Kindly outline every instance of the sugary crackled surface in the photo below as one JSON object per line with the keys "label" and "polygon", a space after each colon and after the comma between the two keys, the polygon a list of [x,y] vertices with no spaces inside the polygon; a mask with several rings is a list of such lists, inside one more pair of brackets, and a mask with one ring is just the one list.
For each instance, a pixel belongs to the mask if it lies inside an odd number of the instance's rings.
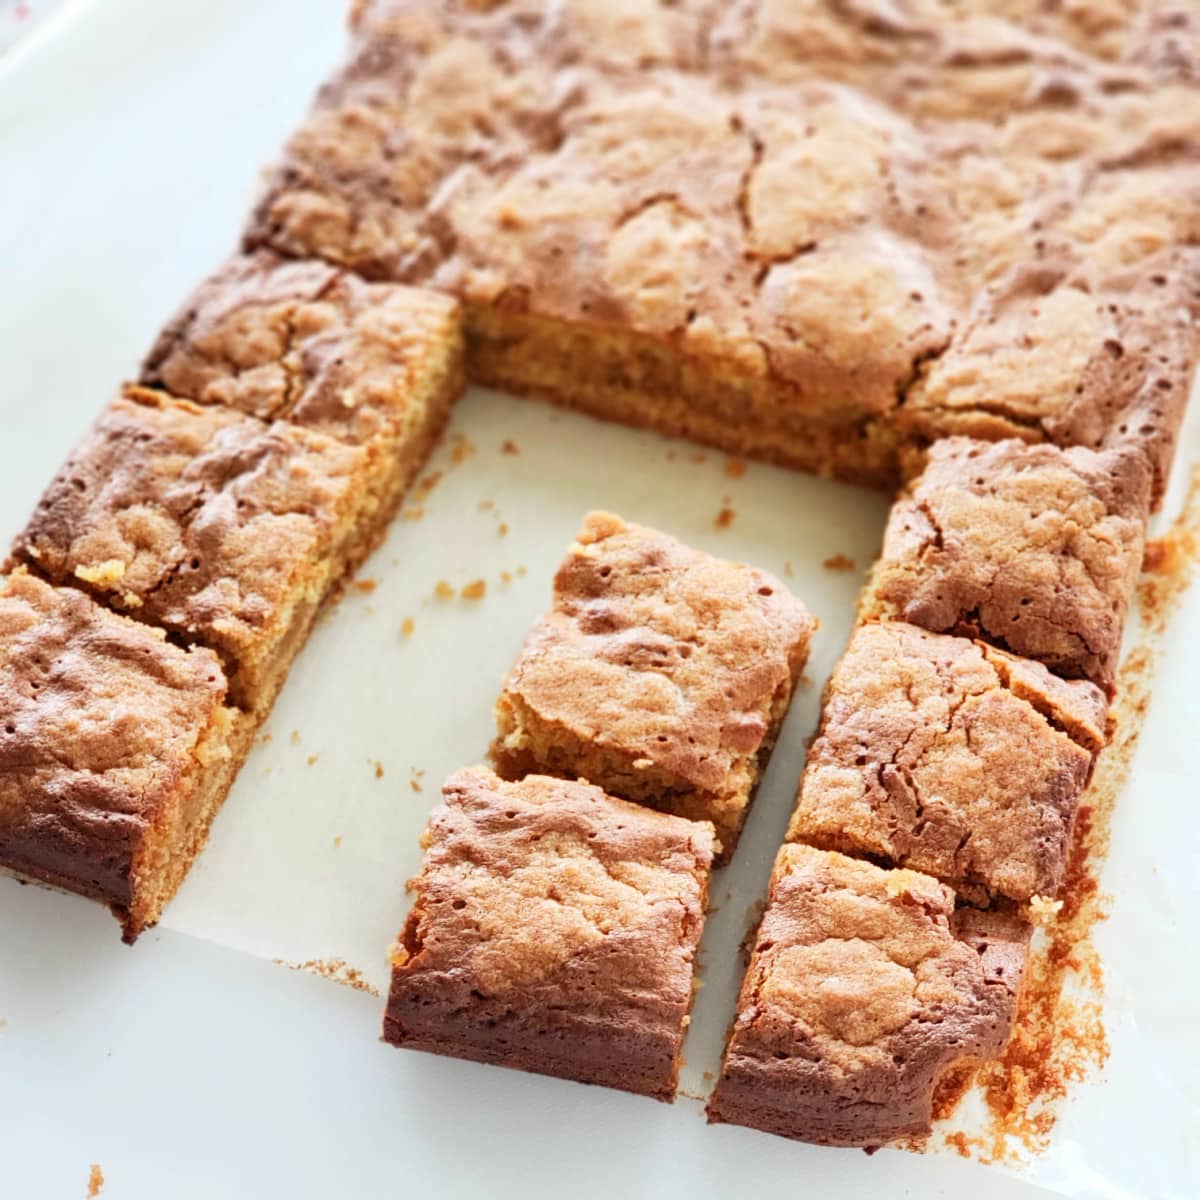
{"label": "sugary crackled surface", "polygon": [[[1027,438],[1087,443],[1150,423],[1160,467],[1173,436],[1196,343],[1186,314],[1196,308],[1200,117],[1194,14],[1167,0],[1140,6],[897,0],[640,3],[582,0],[561,4],[389,0],[359,5],[357,50],[296,135],[256,214],[247,240],[352,265],[370,276],[445,286],[472,303],[633,329],[787,382],[805,410],[902,417],[915,437],[995,426]],[[971,382],[982,355],[1002,379],[993,396]],[[1158,363],[1159,327],[1169,327],[1183,354]],[[1119,342],[1121,389],[1112,390],[1113,356]],[[896,405],[926,371],[912,405]]]}
{"label": "sugary crackled surface", "polygon": [[90,883],[117,904],[128,898],[128,871],[137,846],[197,758],[221,751],[208,735],[222,721],[225,678],[216,656],[204,649],[183,650],[167,643],[161,631],[108,612],[78,590],[53,588],[19,569],[0,585],[0,862],[19,867],[35,866]]}
{"label": "sugary crackled surface", "polygon": [[227,409],[172,401],[157,393],[136,390],[113,401],[61,468],[14,548],[15,554],[55,581],[86,586],[114,605],[198,639],[237,659],[285,631],[287,612],[302,598],[330,552],[333,538],[362,502],[360,488],[366,452],[288,423],[268,425]]}
{"label": "sugary crackled surface", "polygon": [[968,938],[957,937],[953,892],[926,875],[906,870],[888,871],[861,861],[799,845],[784,845],[777,859],[766,909],[755,940],[722,1073],[710,1109],[710,1117],[761,1126],[807,1140],[868,1145],[929,1129],[934,1089],[941,1072],[965,1060],[990,1058],[1001,1050],[1009,1032],[1024,962],[1024,937],[1013,922],[999,927],[1000,937],[986,934],[987,914]]}
{"label": "sugary crackled surface", "polygon": [[453,298],[426,290],[370,283],[316,260],[290,261],[262,252],[233,258],[195,292],[161,334],[142,367],[142,382],[195,402],[226,405],[266,420],[285,419],[358,444],[379,435],[398,436],[420,414],[413,411],[414,395],[435,384],[460,343],[458,307]]}
{"label": "sugary crackled surface", "polygon": [[660,791],[738,792],[744,805],[757,774],[756,757],[773,734],[805,660],[815,621],[779,580],[754,568],[714,558],[657,531],[630,524],[608,513],[591,513],[555,577],[553,607],[532,629],[508,678],[498,708],[502,739],[521,725],[543,739],[577,747],[571,768],[618,793],[625,789],[596,776],[604,768],[590,757],[593,750],[609,754],[613,769],[648,777]]}
{"label": "sugary crackled surface", "polygon": [[1017,900],[1054,893],[1061,884],[1076,805],[1106,735],[1107,708],[1104,694],[1090,683],[1057,679],[1042,666],[967,639],[931,633],[901,621],[860,626],[830,680],[819,734],[810,752],[787,838],[831,849],[870,854],[957,883],[973,884]]}
{"label": "sugary crackled surface", "polygon": [[934,631],[976,636],[1047,665],[1055,672],[1112,688],[1129,597],[1140,568],[1151,492],[1150,470],[1138,457],[1118,452],[1030,445],[1013,439],[992,443],[957,437],[940,440],[932,447],[924,472],[892,509],[881,555],[863,606],[868,615],[882,611]]}
{"label": "sugary crackled surface", "polygon": [[615,1024],[643,1022],[663,1024],[680,1034],[691,999],[693,958],[701,931],[713,845],[712,828],[613,799],[590,785],[537,776],[510,784],[479,767],[458,772],[444,784],[444,802],[430,818],[423,872],[413,883],[417,903],[397,959],[396,974],[410,987],[464,1003],[502,998],[516,1012],[552,1005]]}

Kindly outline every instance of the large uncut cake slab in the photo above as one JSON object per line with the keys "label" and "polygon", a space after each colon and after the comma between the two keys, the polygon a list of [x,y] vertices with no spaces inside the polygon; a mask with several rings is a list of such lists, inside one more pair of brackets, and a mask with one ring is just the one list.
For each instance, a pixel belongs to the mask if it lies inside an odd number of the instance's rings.
{"label": "large uncut cake slab", "polygon": [[990,20],[987,4],[900,3],[875,20],[861,6],[764,4],[434,3],[423,0],[379,0],[357,6],[355,50],[291,141],[247,231],[247,244],[346,264],[371,278],[434,285],[465,301],[472,373],[477,380],[806,469],[867,482],[894,483],[928,442],[950,432],[1099,447],[1132,439],[1153,469],[1159,497],[1184,407],[1195,346],[1189,315],[1195,288],[1200,93],[1194,86],[1195,57],[1167,20],[1112,20],[1097,37],[1081,19],[1030,9],[1022,26]]}

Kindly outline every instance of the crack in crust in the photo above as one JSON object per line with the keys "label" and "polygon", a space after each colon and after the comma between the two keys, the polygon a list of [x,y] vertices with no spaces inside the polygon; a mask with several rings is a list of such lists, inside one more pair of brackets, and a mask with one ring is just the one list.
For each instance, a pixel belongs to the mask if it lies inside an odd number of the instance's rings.
{"label": "crack in crust", "polygon": [[887,871],[860,861],[798,845],[785,845],[776,860],[766,909],[756,935],[720,1077],[708,1108],[709,1120],[737,1123],[820,1144],[870,1146],[929,1132],[940,1081],[997,1054],[1008,1039],[1024,965],[1027,927],[989,914],[975,914],[965,925],[955,916],[953,891],[929,877],[909,870]]}
{"label": "crack in crust", "polygon": [[1065,450],[1007,440],[991,444],[965,438],[947,438],[931,447],[924,471],[892,508],[882,553],[859,607],[863,619],[897,618],[933,631],[976,637],[1043,664],[1064,677],[1089,679],[1111,694],[1130,595],[1141,565],[1152,487],[1151,473],[1142,457],[1125,451]]}
{"label": "crack in crust", "polygon": [[1053,896],[1062,882],[1076,806],[1107,736],[1107,707],[1103,693],[1088,682],[1056,679],[1044,667],[963,638],[930,633],[899,621],[860,626],[829,682],[820,731],[809,755],[787,839],[925,871],[984,901],[997,895],[1024,902],[1035,895]]}

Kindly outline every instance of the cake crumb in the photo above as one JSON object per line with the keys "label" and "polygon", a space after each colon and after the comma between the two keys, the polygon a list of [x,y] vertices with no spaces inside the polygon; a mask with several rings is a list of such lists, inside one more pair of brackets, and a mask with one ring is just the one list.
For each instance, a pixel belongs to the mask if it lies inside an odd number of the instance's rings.
{"label": "cake crumb", "polygon": [[520,449],[517,443],[511,439],[507,439],[502,443],[501,452],[507,455],[511,455],[515,456],[520,454]]}
{"label": "cake crumb", "polygon": [[725,462],[724,473],[731,478],[741,478],[746,474],[747,466],[745,460],[738,458],[730,458]]}
{"label": "cake crumb", "polygon": [[434,591],[437,597],[441,599],[448,599],[453,598],[455,594],[455,590],[451,584],[444,580],[440,580],[436,583]]}
{"label": "cake crumb", "polygon": [[475,447],[465,435],[455,433],[451,442],[451,460],[454,465],[460,465],[468,458],[476,453]]}
{"label": "cake crumb", "polygon": [[1038,925],[1044,926],[1052,924],[1063,907],[1063,901],[1035,894],[1029,901],[1028,910],[1029,916],[1032,922]]}
{"label": "cake crumb", "polygon": [[491,499],[484,499],[479,501],[478,508],[480,512],[491,510],[494,506],[494,501]]}
{"label": "cake crumb", "polygon": [[718,528],[724,529],[730,527],[734,520],[736,515],[734,511],[731,507],[726,506],[721,508],[714,521],[714,525]]}
{"label": "cake crumb", "polygon": [[343,959],[336,958],[325,960],[314,959],[301,962],[290,962],[280,959],[273,959],[274,963],[292,970],[313,974],[375,997],[379,996],[379,990],[369,983],[359,969],[352,966]]}
{"label": "cake crumb", "polygon": [[404,637],[411,637],[415,628],[415,623],[412,617],[406,617],[401,625],[401,632]]}
{"label": "cake crumb", "polygon": [[856,570],[856,565],[855,560],[843,554],[836,554],[824,560],[822,564],[825,569],[832,571],[847,572]]}
{"label": "cake crumb", "polygon": [[422,780],[426,773],[426,769],[410,768],[410,789],[415,793],[419,793],[423,791]]}
{"label": "cake crumb", "polygon": [[794,576],[794,570],[791,560],[786,560],[783,567],[783,572],[786,577],[790,578]]}
{"label": "cake crumb", "polygon": [[262,745],[268,745],[272,740],[272,733],[268,730],[261,733],[259,740]]}
{"label": "cake crumb", "polygon": [[357,579],[353,581],[352,585],[356,591],[365,594],[371,594],[378,588],[378,580],[371,578],[365,579]]}
{"label": "cake crumb", "polygon": [[513,577],[512,573],[506,570],[500,571],[500,579],[503,585],[507,585],[511,584]]}
{"label": "cake crumb", "polygon": [[334,849],[340,848],[343,839],[341,835],[337,835],[332,839],[333,843]]}
{"label": "cake crumb", "polygon": [[314,753],[307,756],[307,765],[311,767],[319,760],[319,754]]}
{"label": "cake crumb", "polygon": [[421,479],[413,490],[415,498],[419,501],[425,501],[444,476],[444,471],[436,470],[429,473]]}
{"label": "cake crumb", "polygon": [[526,575],[527,571],[526,567],[523,565],[519,565],[516,569],[516,574],[518,577],[522,577]]}
{"label": "cake crumb", "polygon": [[290,738],[291,745],[299,745],[301,742],[301,736],[300,731],[298,729],[291,731]]}
{"label": "cake crumb", "polygon": [[485,595],[487,585],[485,579],[476,579],[463,587],[460,594],[463,599],[471,601],[481,599]]}
{"label": "cake crumb", "polygon": [[411,521],[415,521],[420,519],[425,515],[423,506],[413,506],[404,508],[401,513],[402,520]]}
{"label": "cake crumb", "polygon": [[376,779],[382,779],[384,776],[384,770],[382,762],[374,759],[374,775]]}
{"label": "cake crumb", "polygon": [[507,522],[501,522],[498,527],[498,534],[501,538],[507,536],[509,529]]}
{"label": "cake crumb", "polygon": [[92,1200],[100,1195],[105,1181],[102,1167],[98,1164],[91,1164],[89,1174],[87,1193],[88,1200]]}

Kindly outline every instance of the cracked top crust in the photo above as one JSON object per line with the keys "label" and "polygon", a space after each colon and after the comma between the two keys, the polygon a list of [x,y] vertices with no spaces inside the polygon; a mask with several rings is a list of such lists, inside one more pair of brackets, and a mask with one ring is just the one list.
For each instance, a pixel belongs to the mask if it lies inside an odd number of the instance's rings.
{"label": "cracked top crust", "polygon": [[[1170,5],[1066,5],[1020,0],[1003,5],[945,0],[745,0],[683,3],[388,0],[358,6],[356,50],[291,142],[247,233],[248,244],[327,258],[377,278],[445,287],[468,303],[644,335],[779,382],[788,404],[848,423],[894,418],[916,439],[956,432],[1084,445],[1150,424],[1160,493],[1195,347],[1197,244],[1200,93],[1191,74],[1189,19]],[[994,398],[968,382],[983,355],[1003,379]],[[1184,350],[1168,371],[1153,359],[1165,328]],[[898,405],[921,373],[925,379],[913,404]],[[1119,368],[1110,360],[1114,341],[1126,351]],[[929,368],[949,349],[945,371]]]}
{"label": "cracked top crust", "polygon": [[224,656],[232,671],[285,634],[297,604],[319,601],[326,583],[321,567],[360,510],[366,452],[285,422],[267,425],[227,409],[174,401],[152,391],[132,389],[112,402],[60,470],[13,549],[15,556],[55,582],[83,585],[110,603],[210,646]]}
{"label": "cracked top crust", "polygon": [[509,784],[481,767],[457,772],[444,784],[444,803],[434,811],[424,838],[426,857],[421,875],[411,884],[418,898],[395,956],[396,977],[429,997],[463,1005],[502,999],[511,1008],[553,1005],[616,1024],[633,1021],[667,1025],[680,1033],[691,1001],[693,958],[702,927],[714,841],[711,826],[661,814],[611,797],[590,785],[535,775]]}
{"label": "cracked top crust", "polygon": [[[627,769],[654,777],[660,790],[720,792],[750,784],[757,770],[740,770],[770,742],[804,662],[815,621],[781,582],[764,572],[692,549],[664,534],[600,512],[588,514],[578,539],[555,576],[553,608],[533,627],[505,685],[500,707],[511,706],[539,725],[552,742],[559,735],[623,758]],[[599,778],[595,779],[616,792],[624,789]],[[587,763],[572,768],[586,774]]]}
{"label": "cracked top crust", "polygon": [[182,781],[208,755],[222,752],[212,737],[225,725],[225,677],[216,656],[203,648],[185,651],[167,643],[161,631],[110,613],[76,589],[56,589],[19,569],[0,585],[0,864],[46,873],[114,904],[130,903],[130,869],[138,846]]}
{"label": "cracked top crust", "polygon": [[933,631],[978,637],[1045,664],[1058,674],[1092,680],[1112,694],[1128,601],[1141,565],[1152,483],[1149,468],[1139,456],[1119,451],[1062,450],[1010,440],[992,443],[949,437],[933,444],[923,473],[892,509],[882,552],[863,602],[863,616],[891,615]]}
{"label": "cracked top crust", "polygon": [[427,382],[427,376],[461,340],[457,303],[448,296],[424,290],[367,282],[315,260],[290,261],[261,252],[233,258],[195,292],[161,334],[142,367],[142,382],[199,403],[226,405],[265,420],[285,419],[352,443],[364,443],[379,435],[401,436],[414,418],[411,399]]}
{"label": "cracked top crust", "polygon": [[898,621],[860,626],[830,679],[819,734],[809,754],[787,839],[835,850],[869,855],[928,873],[953,884],[1023,901],[1035,895],[1053,896],[1062,883],[1076,805],[1108,732],[1105,695],[1089,682],[1058,680],[1042,666],[964,638],[935,634]]}
{"label": "cracked top crust", "polygon": [[968,938],[957,937],[953,891],[925,875],[909,870],[888,871],[867,863],[799,845],[784,845],[777,859],[766,909],[755,940],[722,1073],[709,1113],[716,1119],[736,1120],[802,1139],[833,1144],[871,1145],[929,1130],[935,1086],[943,1073],[963,1063],[995,1057],[1008,1039],[1025,958],[1024,932],[1011,922],[989,927],[989,914],[976,914]]}

